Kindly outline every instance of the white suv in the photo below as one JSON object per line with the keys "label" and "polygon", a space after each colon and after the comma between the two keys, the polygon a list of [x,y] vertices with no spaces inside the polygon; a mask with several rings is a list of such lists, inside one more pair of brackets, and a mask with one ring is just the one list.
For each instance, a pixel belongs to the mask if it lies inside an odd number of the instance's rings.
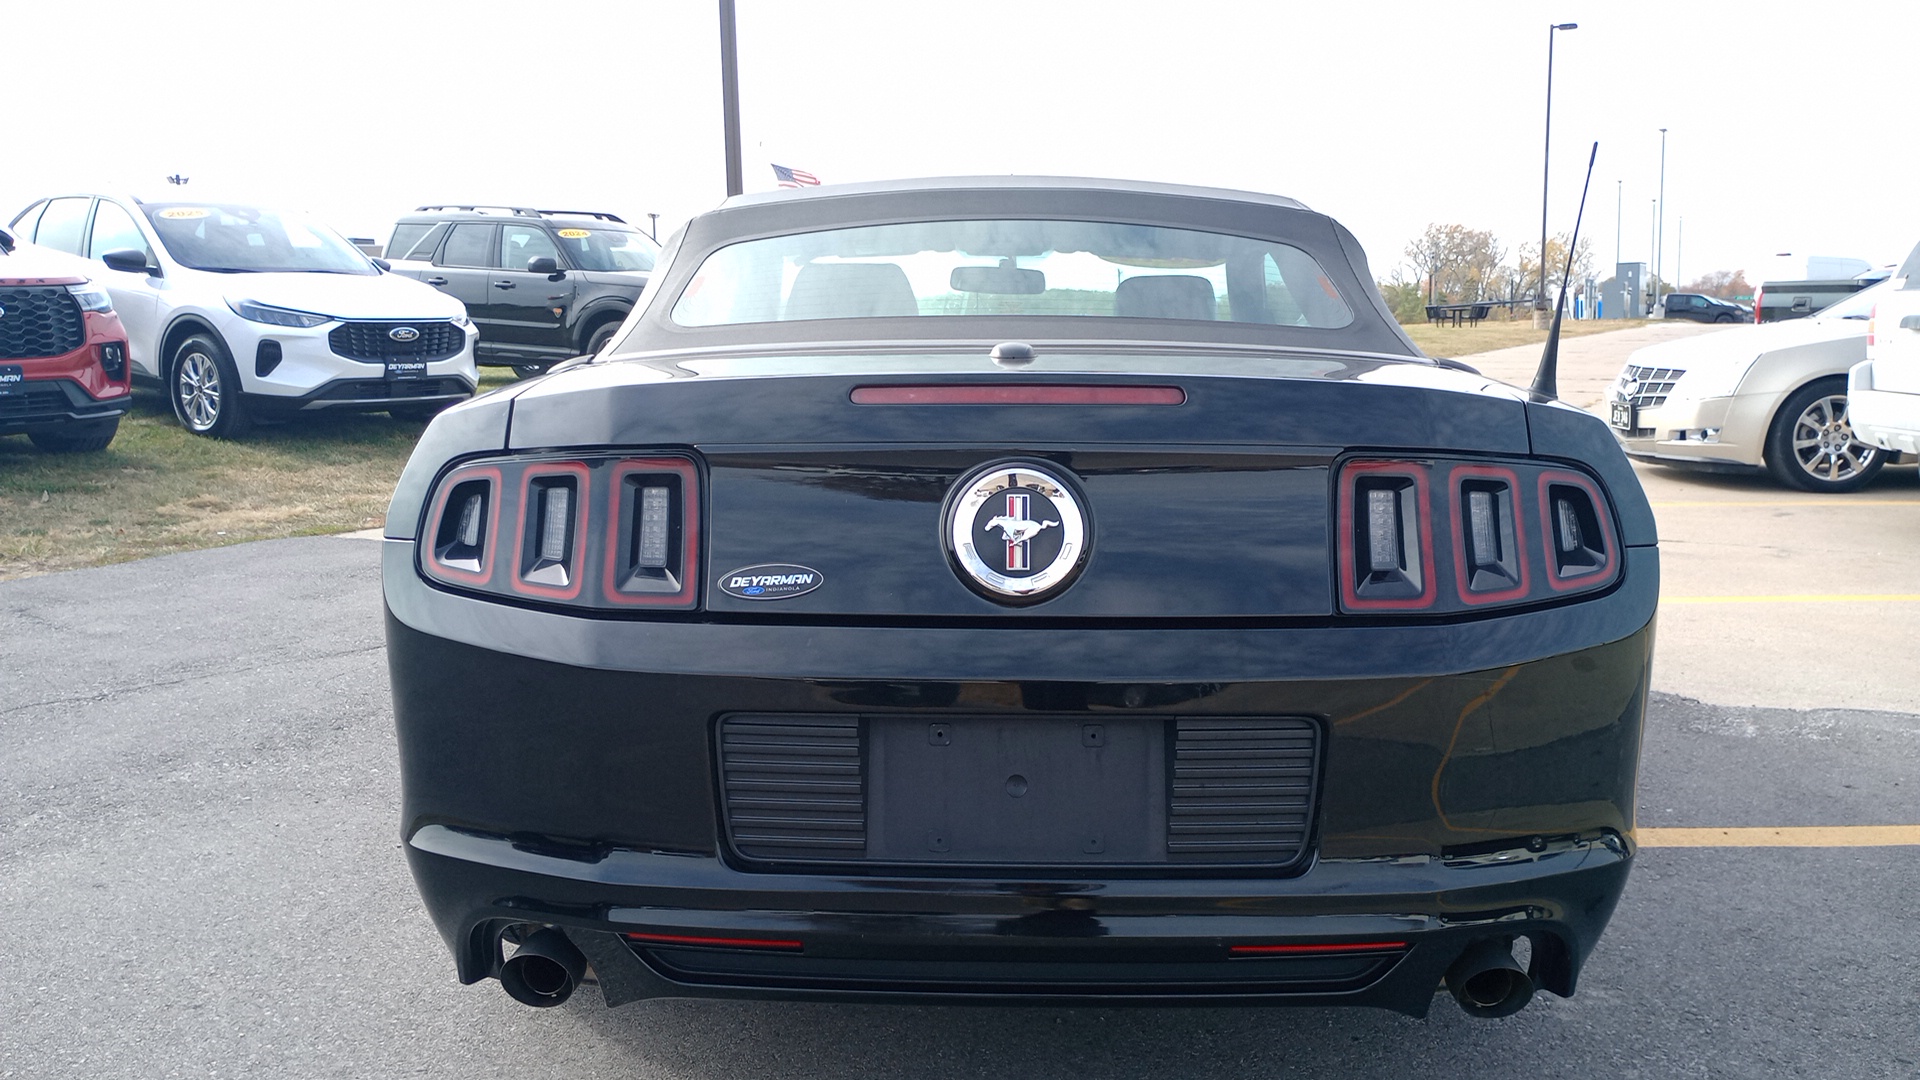
{"label": "white suv", "polygon": [[1848,374],[1853,430],[1860,439],[1885,450],[1920,453],[1920,245],[1916,246],[1875,306],[1868,325],[1867,360],[1853,366]]}
{"label": "white suv", "polygon": [[132,198],[79,195],[41,200],[13,219],[15,233],[40,245],[95,259],[106,267],[95,279],[107,288],[127,330],[135,377],[164,384],[179,422],[197,434],[226,437],[241,432],[254,418],[330,408],[385,410],[398,417],[418,420],[475,390],[474,330],[461,303],[414,279],[392,275],[329,228],[300,215],[229,203],[193,201],[145,202]]}

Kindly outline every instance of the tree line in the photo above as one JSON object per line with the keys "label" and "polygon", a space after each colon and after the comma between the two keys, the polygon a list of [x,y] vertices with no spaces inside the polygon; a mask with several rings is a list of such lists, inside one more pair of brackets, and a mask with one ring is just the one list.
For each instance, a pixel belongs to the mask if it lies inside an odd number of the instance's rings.
{"label": "tree line", "polygon": [[[1541,281],[1538,241],[1524,243],[1511,252],[1490,231],[1471,229],[1459,224],[1432,224],[1404,249],[1403,262],[1395,266],[1388,279],[1377,283],[1395,316],[1403,322],[1420,321],[1427,305],[1463,303],[1498,302],[1509,305],[1508,311],[1525,311],[1540,293]],[[1650,292],[1695,291],[1728,299],[1750,299],[1753,291],[1740,271],[1715,271],[1678,290],[1664,281],[1650,280],[1645,283]],[[1552,300],[1566,271],[1567,233],[1548,238],[1544,296]],[[1589,238],[1582,238],[1575,249],[1571,279],[1574,296],[1597,271]]]}

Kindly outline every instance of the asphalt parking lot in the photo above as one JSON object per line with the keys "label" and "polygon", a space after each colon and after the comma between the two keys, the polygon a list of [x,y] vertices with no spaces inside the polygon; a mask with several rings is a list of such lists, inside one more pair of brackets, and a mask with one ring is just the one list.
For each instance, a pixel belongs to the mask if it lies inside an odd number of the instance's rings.
{"label": "asphalt parking lot", "polygon": [[[1857,496],[1803,496],[1763,481],[1641,470],[1663,532],[1663,606],[1641,789],[1642,854],[1620,909],[1571,1000],[1544,995],[1509,1021],[1472,1021],[1443,998],[1424,1022],[1375,1011],[990,1008],[655,1002],[606,1011],[590,989],[559,1010],[525,1010],[489,983],[462,988],[408,881],[397,834],[397,779],[381,634],[376,540],[325,538],[266,542],[0,583],[0,901],[17,933],[0,962],[0,1077],[282,1077],[491,1076],[780,1077],[1027,1076],[1912,1077],[1920,1073],[1920,863],[1920,567],[1920,481],[1906,465]],[[1571,401],[1597,397],[1633,340],[1570,341],[1562,387]],[[1488,372],[1523,380],[1531,363],[1489,354]],[[1651,326],[1634,338],[1715,330]]]}

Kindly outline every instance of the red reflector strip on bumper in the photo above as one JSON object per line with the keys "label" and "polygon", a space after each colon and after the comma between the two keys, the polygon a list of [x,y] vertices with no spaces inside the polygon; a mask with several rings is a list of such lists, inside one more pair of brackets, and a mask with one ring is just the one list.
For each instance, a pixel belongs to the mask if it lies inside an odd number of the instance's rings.
{"label": "red reflector strip on bumper", "polygon": [[1251,945],[1236,945],[1230,947],[1230,954],[1236,956],[1313,955],[1380,952],[1407,949],[1407,943],[1403,941],[1377,941],[1375,942]]}
{"label": "red reflector strip on bumper", "polygon": [[622,935],[629,940],[644,944],[729,948],[788,950],[796,951],[803,949],[803,943],[795,940],[734,938],[629,932]]}
{"label": "red reflector strip on bumper", "polygon": [[854,404],[868,405],[1181,405],[1187,400],[1183,389],[1173,386],[1097,386],[1000,384],[996,385],[904,385],[855,387],[851,396]]}

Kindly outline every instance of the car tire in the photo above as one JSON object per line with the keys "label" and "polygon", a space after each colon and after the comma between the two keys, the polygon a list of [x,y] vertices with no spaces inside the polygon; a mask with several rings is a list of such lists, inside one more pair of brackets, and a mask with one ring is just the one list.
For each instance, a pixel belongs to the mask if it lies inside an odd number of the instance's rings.
{"label": "car tire", "polygon": [[1769,428],[1764,455],[1768,470],[1782,483],[1801,490],[1830,493],[1852,492],[1868,484],[1885,464],[1886,452],[1855,439],[1848,419],[1845,377],[1818,379],[1790,395],[1777,412]]}
{"label": "car tire", "polygon": [[510,368],[515,378],[522,380],[535,378],[546,373],[552,365],[551,363],[527,363],[525,364],[513,364]]}
{"label": "car tire", "polygon": [[196,334],[186,339],[176,348],[167,369],[168,396],[177,420],[191,433],[216,438],[233,438],[245,432],[251,425],[241,393],[238,372],[225,346],[211,334]]}
{"label": "car tire", "polygon": [[89,453],[104,450],[116,435],[120,417],[114,417],[107,420],[73,424],[60,428],[28,432],[28,437],[32,444],[43,451],[59,453]]}
{"label": "car tire", "polygon": [[598,326],[589,334],[584,351],[584,355],[597,355],[601,350],[614,336],[622,325],[622,321],[618,319],[612,319]]}
{"label": "car tire", "polygon": [[1732,316],[1724,313],[1715,317],[1713,321],[1720,324],[1731,324],[1734,320]]}

